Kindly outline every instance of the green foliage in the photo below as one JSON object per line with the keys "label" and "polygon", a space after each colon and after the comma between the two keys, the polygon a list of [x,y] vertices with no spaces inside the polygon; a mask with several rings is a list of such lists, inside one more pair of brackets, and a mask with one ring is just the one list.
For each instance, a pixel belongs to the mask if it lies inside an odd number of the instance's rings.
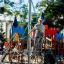
{"label": "green foliage", "polygon": [[50,13],[50,15],[57,16],[63,14],[64,14],[64,4],[62,3],[51,3],[51,5],[50,3],[46,9],[45,13]]}
{"label": "green foliage", "polygon": [[31,26],[33,27],[37,22],[37,17],[38,19],[37,14],[38,13],[33,13],[32,16]]}
{"label": "green foliage", "polygon": [[1,7],[0,9],[0,13],[3,14],[4,12],[4,7]]}
{"label": "green foliage", "polygon": [[26,29],[27,23],[28,22],[20,22],[22,21],[18,22],[19,27],[20,26],[24,26]]}
{"label": "green foliage", "polygon": [[12,8],[14,3],[15,2],[11,2],[10,0],[4,0],[4,3],[10,5]]}
{"label": "green foliage", "polygon": [[27,5],[25,3],[22,7],[22,10],[23,14],[22,16],[25,20],[27,18],[28,10]]}
{"label": "green foliage", "polygon": [[[64,16],[64,4],[62,3],[56,2],[58,3],[53,3],[49,4],[45,11],[45,17],[48,19],[49,23],[48,21],[49,25],[49,26],[54,27],[52,26],[57,27],[58,27],[62,25],[63,24],[60,18],[62,16]],[[55,26],[53,23],[55,22]],[[63,20],[63,19],[62,18],[62,20]],[[57,21],[55,21],[55,20],[56,20]]]}
{"label": "green foliage", "polygon": [[0,39],[3,43],[7,40],[6,39],[4,36],[5,32],[0,32]]}
{"label": "green foliage", "polygon": [[49,2],[46,0],[42,0],[42,1],[37,3],[36,6],[37,7],[45,6],[46,8],[46,4]]}
{"label": "green foliage", "polygon": [[64,0],[56,0],[59,2],[64,3]]}
{"label": "green foliage", "polygon": [[6,12],[10,15],[13,13],[5,7],[1,7],[0,9],[0,13],[3,14],[5,13],[3,12]]}
{"label": "green foliage", "polygon": [[[49,25],[49,27],[59,27],[60,28],[62,27],[62,25],[64,25],[64,21],[63,21],[64,20],[64,3],[63,0],[56,0],[56,2],[53,0],[48,1],[48,0],[42,0],[40,3],[38,3],[38,5],[37,5],[38,9],[41,9],[42,10],[44,6],[46,9],[44,10],[45,17],[48,24]],[[62,16],[63,18],[60,18]],[[42,8],[42,9],[41,8]],[[39,11],[40,11],[40,10]],[[40,12],[41,13],[41,12]]]}

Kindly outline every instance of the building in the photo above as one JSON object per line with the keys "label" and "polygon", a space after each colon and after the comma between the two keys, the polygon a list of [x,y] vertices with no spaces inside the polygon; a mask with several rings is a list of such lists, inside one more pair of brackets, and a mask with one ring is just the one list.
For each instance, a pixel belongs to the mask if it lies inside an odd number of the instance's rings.
{"label": "building", "polygon": [[5,32],[5,37],[8,38],[9,38],[10,34],[10,29],[12,25],[14,18],[15,17],[8,15],[10,16],[3,15],[5,14],[0,14],[0,33],[1,31]]}

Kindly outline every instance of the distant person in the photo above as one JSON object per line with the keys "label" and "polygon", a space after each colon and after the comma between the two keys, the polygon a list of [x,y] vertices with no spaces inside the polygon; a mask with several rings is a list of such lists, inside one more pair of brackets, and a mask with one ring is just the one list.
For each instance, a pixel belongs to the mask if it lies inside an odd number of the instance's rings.
{"label": "distant person", "polygon": [[64,44],[64,27],[62,31],[61,29],[61,33],[60,31],[62,38]]}
{"label": "distant person", "polygon": [[59,31],[57,31],[56,34],[56,50],[58,57],[59,55],[59,49],[60,45],[61,35]]}
{"label": "distant person", "polygon": [[56,34],[56,40],[58,44],[60,43],[61,35],[59,31],[57,31]]}

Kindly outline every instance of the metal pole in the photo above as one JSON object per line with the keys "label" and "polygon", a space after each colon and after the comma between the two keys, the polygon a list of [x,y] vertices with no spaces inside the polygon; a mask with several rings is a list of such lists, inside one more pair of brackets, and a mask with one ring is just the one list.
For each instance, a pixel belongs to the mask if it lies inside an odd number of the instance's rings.
{"label": "metal pole", "polygon": [[[32,64],[30,62],[31,59],[30,55],[31,45],[31,32],[28,36],[28,47],[27,45],[28,51],[28,64]],[[28,28],[28,34],[31,30],[31,0],[29,0],[29,17]]]}
{"label": "metal pole", "polygon": [[8,24],[7,26],[7,20],[6,23],[6,40],[7,38],[7,28]]}

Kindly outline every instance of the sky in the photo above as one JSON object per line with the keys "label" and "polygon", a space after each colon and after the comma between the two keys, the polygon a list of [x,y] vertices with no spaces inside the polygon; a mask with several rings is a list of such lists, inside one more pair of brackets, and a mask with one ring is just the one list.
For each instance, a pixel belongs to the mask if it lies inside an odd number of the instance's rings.
{"label": "sky", "polygon": [[[29,4],[29,0],[10,0],[11,2],[20,3],[20,1],[22,1],[23,3],[25,3],[25,4]],[[34,8],[37,3],[40,2],[41,0],[32,0],[33,4],[32,7],[31,7],[32,9],[31,10],[32,12],[34,12],[33,5],[34,5]],[[2,3],[0,2],[0,7],[5,4],[3,3],[3,0],[0,0],[0,1],[2,1]],[[17,7],[21,6],[21,5],[16,5],[16,7],[14,8],[13,9],[18,10],[18,8]],[[35,8],[35,12],[37,12],[37,9]],[[12,8],[11,8],[12,9]]]}
{"label": "sky", "polygon": [[[42,0],[32,0],[33,3],[32,8],[31,6],[33,12],[34,10],[33,11],[33,6],[34,4],[34,8],[35,7],[37,3],[41,1]],[[29,0],[24,0],[24,3],[28,3]],[[36,11],[36,10],[35,9],[35,11]]]}
{"label": "sky", "polygon": [[[33,5],[36,5],[36,3],[42,1],[40,0],[33,0],[31,1],[35,4]],[[14,2],[16,3],[19,3],[21,0],[9,0]],[[22,0],[24,3],[28,3],[29,0]]]}
{"label": "sky", "polygon": [[[31,12],[36,12],[39,11],[35,7],[38,2],[40,2],[41,0],[32,0],[33,3],[33,5],[31,6]],[[29,4],[29,0],[10,0],[11,2],[20,3],[20,1],[22,1],[22,3],[24,3],[24,4]],[[19,9],[22,5],[18,5],[19,4],[15,5],[13,8],[10,7],[11,10],[15,11],[15,10],[19,10],[20,11],[20,9]],[[2,6],[2,3],[0,3],[0,6]],[[34,8],[33,8],[33,5],[34,5]],[[34,8],[35,8],[35,11],[34,11]],[[3,4],[5,4],[3,3]],[[28,7],[30,7],[28,6]],[[1,0],[0,0],[1,1]],[[13,9],[14,9],[14,10]]]}
{"label": "sky", "polygon": [[[32,0],[32,1],[35,7],[36,3],[37,3],[41,1],[42,0]],[[29,0],[24,0],[25,3],[28,3]]]}
{"label": "sky", "polygon": [[[21,1],[25,3],[26,4],[30,3],[29,2],[29,0],[10,0],[11,2],[20,3]],[[34,6],[34,8],[36,4],[42,0],[32,0]],[[4,0],[2,0],[2,1],[3,1]]]}
{"label": "sky", "polygon": [[[34,8],[35,7],[37,3],[41,1],[42,0],[32,0],[33,4],[31,8],[32,10],[33,13],[34,11],[33,6],[34,4]],[[20,3],[21,0],[9,0],[16,3]],[[29,0],[22,0],[23,3],[28,4],[29,2]],[[36,9],[35,10],[36,12]]]}

